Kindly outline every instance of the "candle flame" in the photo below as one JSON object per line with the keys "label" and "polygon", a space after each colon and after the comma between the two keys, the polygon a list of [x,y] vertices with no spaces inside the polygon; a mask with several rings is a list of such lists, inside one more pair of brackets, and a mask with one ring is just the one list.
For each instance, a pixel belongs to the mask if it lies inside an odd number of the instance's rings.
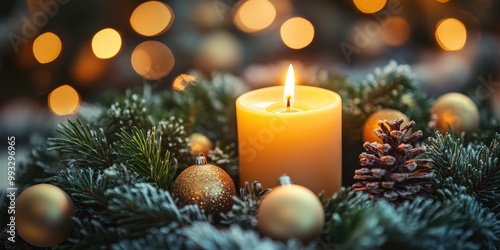
{"label": "candle flame", "polygon": [[292,64],[290,64],[288,70],[286,78],[284,94],[284,102],[286,106],[287,109],[291,109],[294,99],[295,85],[295,81],[294,72]]}

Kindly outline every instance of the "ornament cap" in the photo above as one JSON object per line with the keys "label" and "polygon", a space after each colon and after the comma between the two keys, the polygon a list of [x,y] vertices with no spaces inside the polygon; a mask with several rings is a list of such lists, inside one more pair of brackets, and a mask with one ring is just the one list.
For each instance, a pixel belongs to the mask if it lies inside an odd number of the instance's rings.
{"label": "ornament cap", "polygon": [[283,186],[288,186],[293,184],[292,180],[291,179],[288,175],[284,174],[282,175],[278,178],[278,185]]}
{"label": "ornament cap", "polygon": [[207,164],[207,160],[203,153],[200,153],[199,156],[196,157],[195,162],[196,165],[203,165]]}

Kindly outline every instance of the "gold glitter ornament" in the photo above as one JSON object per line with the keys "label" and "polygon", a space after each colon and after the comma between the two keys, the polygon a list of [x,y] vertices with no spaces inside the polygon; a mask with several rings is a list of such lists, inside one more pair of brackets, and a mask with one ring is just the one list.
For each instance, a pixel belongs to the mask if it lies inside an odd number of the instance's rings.
{"label": "gold glitter ornament", "polygon": [[259,210],[257,215],[258,227],[262,234],[276,240],[285,241],[294,238],[299,239],[305,243],[312,241],[322,233],[325,219],[324,209],[317,195],[305,187],[298,185],[292,185],[289,177],[285,175],[279,178],[280,186],[273,188],[271,192],[263,198],[259,206]]}
{"label": "gold glitter ornament", "polygon": [[191,166],[182,171],[175,181],[173,187],[173,193],[178,200],[179,205],[182,206],[190,204],[196,204],[205,211],[207,215],[217,216],[221,213],[229,211],[232,207],[233,201],[232,197],[236,195],[236,191],[234,183],[229,175],[221,168],[211,164],[207,164],[206,156],[198,156],[196,159],[196,165]]}
{"label": "gold glitter ornament", "polygon": [[435,125],[436,128],[443,133],[448,132],[449,128],[450,127],[458,131],[471,132],[479,127],[480,118],[479,111],[475,103],[468,97],[460,93],[452,92],[441,96],[435,101],[431,108],[431,115],[437,119]]}
{"label": "gold glitter ornament", "polygon": [[192,155],[196,157],[202,153],[206,155],[208,154],[208,153],[212,148],[212,143],[209,138],[202,134],[198,133],[193,133],[189,138],[189,146],[191,150]]}
{"label": "gold glitter ornament", "polygon": [[[403,123],[402,126],[404,126],[410,122],[409,118],[406,115],[399,111],[394,109],[381,109],[371,114],[365,122],[363,128],[363,141],[373,142],[377,142],[382,143],[382,140],[374,133],[375,129],[380,129],[378,122],[380,120],[384,121],[385,120],[391,121],[397,119],[403,119]],[[407,133],[411,135],[411,130]]]}
{"label": "gold glitter ornament", "polygon": [[39,184],[30,187],[22,192],[16,200],[16,208],[15,219],[17,232],[25,241],[32,245],[39,247],[49,247],[57,245],[67,239],[71,232],[73,227],[72,217],[75,213],[74,205],[71,199],[63,190],[56,186],[48,184]]}

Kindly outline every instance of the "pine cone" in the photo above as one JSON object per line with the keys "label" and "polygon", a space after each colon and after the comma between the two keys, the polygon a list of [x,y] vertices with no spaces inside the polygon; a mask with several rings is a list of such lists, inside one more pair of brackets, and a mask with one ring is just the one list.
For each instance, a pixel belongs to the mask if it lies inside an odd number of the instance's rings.
{"label": "pine cone", "polygon": [[411,121],[401,129],[402,119],[398,119],[393,121],[379,121],[378,124],[381,128],[375,130],[376,135],[383,141],[383,145],[377,142],[365,142],[363,146],[367,152],[361,153],[359,157],[362,168],[355,171],[354,180],[359,181],[352,186],[352,190],[367,193],[371,199],[376,200],[383,198],[389,201],[397,203],[407,200],[412,200],[418,196],[427,197],[429,193],[432,193],[432,180],[434,176],[431,159],[427,158],[426,151],[424,146],[414,148],[411,144],[413,141],[423,136],[422,131],[418,131],[407,137],[406,133],[415,126],[415,122]]}

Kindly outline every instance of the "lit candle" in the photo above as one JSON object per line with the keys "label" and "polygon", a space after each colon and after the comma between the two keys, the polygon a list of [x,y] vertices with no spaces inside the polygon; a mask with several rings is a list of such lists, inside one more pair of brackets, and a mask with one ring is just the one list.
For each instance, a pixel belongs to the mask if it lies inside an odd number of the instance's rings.
{"label": "lit candle", "polygon": [[240,168],[240,180],[242,184],[246,181],[250,182],[257,180],[265,187],[276,187],[276,179],[283,174],[290,176],[295,183],[306,187],[317,193],[324,191],[324,196],[329,197],[339,190],[341,186],[341,150],[342,146],[341,135],[341,117],[342,105],[341,98],[337,93],[321,88],[309,86],[294,86],[293,67],[290,65],[285,86],[278,86],[259,89],[241,95],[236,101],[236,105]]}

